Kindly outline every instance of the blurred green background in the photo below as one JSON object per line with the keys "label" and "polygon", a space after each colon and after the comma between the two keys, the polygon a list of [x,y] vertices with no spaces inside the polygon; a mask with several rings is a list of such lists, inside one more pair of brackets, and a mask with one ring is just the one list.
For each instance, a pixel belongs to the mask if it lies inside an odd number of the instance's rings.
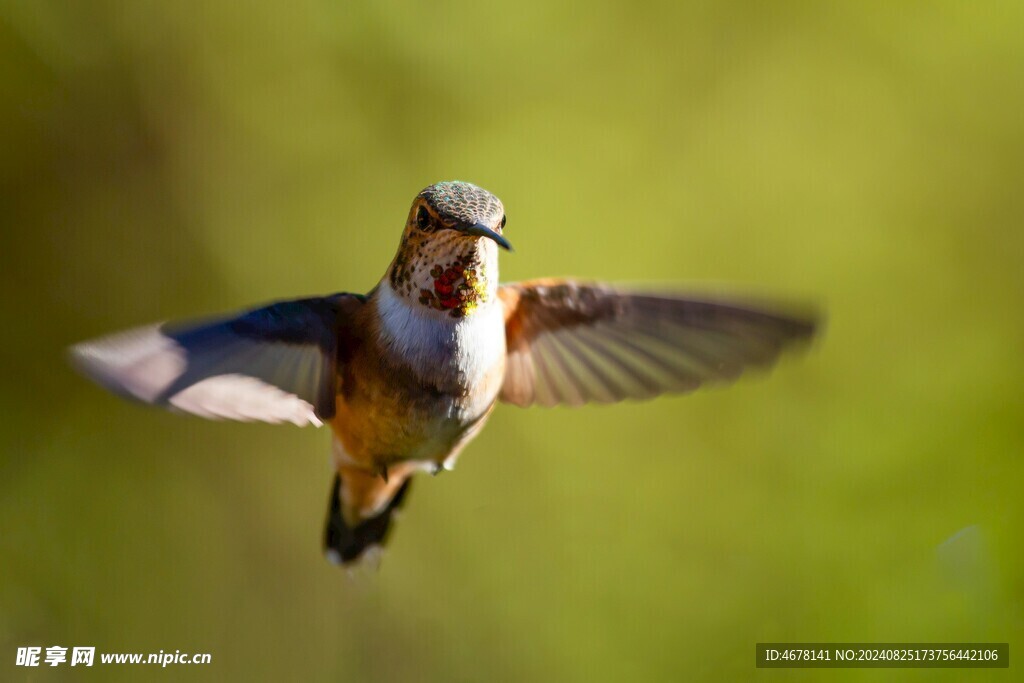
{"label": "blurred green background", "polygon": [[[961,680],[951,671],[764,671],[753,668],[756,641],[1009,641],[1017,654],[1024,631],[1023,495],[1024,258],[1024,5],[1018,2],[848,3],[413,3],[47,2],[0,2],[0,113],[4,340],[0,389],[0,654],[3,680],[607,681],[620,680]],[[503,198],[516,253],[503,257],[503,280],[567,274],[806,301],[827,310],[828,329],[808,355],[787,359],[774,373],[692,396],[576,411],[500,408],[451,475],[418,480],[379,570],[350,577],[324,561],[318,549],[330,478],[327,432],[189,419],[121,402],[69,371],[62,354],[69,343],[149,321],[227,311],[278,298],[372,287],[392,256],[412,196],[428,183],[454,178],[475,181]],[[105,652],[212,652],[210,666],[16,669],[15,650],[24,645],[92,645]],[[1003,671],[970,673],[971,680],[1014,677]]]}

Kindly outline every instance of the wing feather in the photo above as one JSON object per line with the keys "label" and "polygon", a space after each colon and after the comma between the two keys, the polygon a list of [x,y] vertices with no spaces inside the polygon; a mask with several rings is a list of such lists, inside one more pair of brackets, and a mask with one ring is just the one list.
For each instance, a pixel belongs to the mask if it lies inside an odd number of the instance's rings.
{"label": "wing feather", "polygon": [[624,292],[602,284],[586,284],[563,280],[542,280],[502,286],[498,293],[506,309],[507,364],[501,399],[519,405],[580,405],[587,402],[609,402],[632,398],[648,398],[664,392],[689,392],[708,382],[735,380],[746,368],[771,365],[785,347],[812,337],[816,324],[813,316],[785,314],[760,307],[666,295]]}
{"label": "wing feather", "polygon": [[177,323],[149,325],[76,345],[69,351],[73,364],[84,374],[118,395],[208,418],[320,425],[334,414],[335,382],[339,350],[354,311],[362,304],[362,296],[339,294],[328,297],[283,301],[233,317],[199,323]]}

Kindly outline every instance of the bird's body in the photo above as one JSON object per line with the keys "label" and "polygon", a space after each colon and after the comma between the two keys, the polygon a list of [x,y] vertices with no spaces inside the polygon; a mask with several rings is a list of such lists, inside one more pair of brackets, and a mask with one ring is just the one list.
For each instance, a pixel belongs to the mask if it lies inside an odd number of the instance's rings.
{"label": "bird's body", "polygon": [[359,337],[352,354],[339,373],[336,412],[330,423],[335,435],[334,460],[344,482],[343,497],[347,509],[358,511],[358,516],[371,516],[387,503],[390,493],[417,469],[436,472],[445,467],[451,469],[458,451],[480,429],[497,400],[504,369],[504,322],[499,301],[485,303],[470,315],[456,318],[430,310],[395,293],[386,277],[368,297],[356,317]]}
{"label": "bird's body", "polygon": [[[466,432],[482,421],[493,406],[499,392],[504,369],[504,322],[499,302],[488,303],[472,316],[455,320],[425,315],[394,295],[385,283],[368,298],[364,341],[340,378],[336,414],[330,424],[350,456],[379,470],[402,461],[415,461],[430,470],[443,465]],[[415,343],[399,343],[401,334],[416,334]],[[399,309],[378,315],[379,308]],[[488,340],[487,344],[473,343],[480,338]]]}
{"label": "bird's body", "polygon": [[787,341],[808,337],[814,326],[808,321],[744,307],[665,296],[624,293],[603,285],[551,279],[498,286],[498,246],[510,248],[502,233],[505,210],[495,196],[469,183],[449,182],[428,187],[415,199],[395,258],[376,287],[365,296],[346,294],[277,303],[231,319],[198,325],[147,327],[74,347],[72,355],[80,369],[114,391],[144,401],[206,416],[330,425],[334,434],[333,461],[336,471],[325,535],[325,546],[330,558],[348,563],[382,542],[414,472],[451,469],[461,449],[477,434],[499,400],[519,405],[606,402],[693,389],[705,380],[734,378],[745,365],[770,363]]}

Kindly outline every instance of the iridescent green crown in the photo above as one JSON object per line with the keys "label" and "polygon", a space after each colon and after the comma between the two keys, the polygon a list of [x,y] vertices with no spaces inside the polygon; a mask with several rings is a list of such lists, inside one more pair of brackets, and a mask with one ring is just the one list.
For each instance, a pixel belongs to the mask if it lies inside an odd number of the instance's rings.
{"label": "iridescent green crown", "polygon": [[504,209],[500,200],[488,191],[473,184],[461,181],[446,181],[429,186],[419,193],[445,222],[468,224],[482,223],[489,226],[497,223],[504,214]]}

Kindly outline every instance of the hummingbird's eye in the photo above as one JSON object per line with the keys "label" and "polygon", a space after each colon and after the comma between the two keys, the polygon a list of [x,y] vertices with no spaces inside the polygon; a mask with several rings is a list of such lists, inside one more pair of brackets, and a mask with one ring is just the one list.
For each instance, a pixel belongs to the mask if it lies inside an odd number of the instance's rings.
{"label": "hummingbird's eye", "polygon": [[417,213],[416,221],[418,228],[425,231],[429,229],[430,225],[430,214],[424,206],[420,206]]}
{"label": "hummingbird's eye", "polygon": [[505,227],[507,218],[504,214],[501,220],[500,227],[502,229]]}

